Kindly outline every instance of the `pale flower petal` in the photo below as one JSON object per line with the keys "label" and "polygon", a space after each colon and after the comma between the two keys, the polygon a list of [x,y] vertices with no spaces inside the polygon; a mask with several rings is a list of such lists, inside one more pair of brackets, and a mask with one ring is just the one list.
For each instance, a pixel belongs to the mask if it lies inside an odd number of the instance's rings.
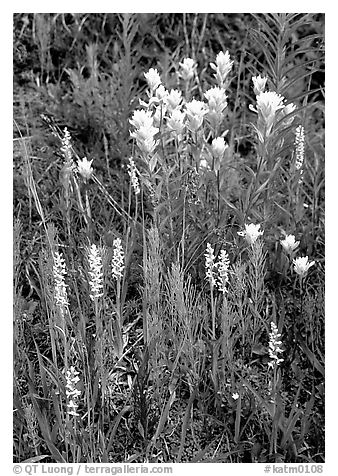
{"label": "pale flower petal", "polygon": [[144,73],[144,75],[147,81],[149,87],[152,92],[161,84],[161,79],[157,69],[152,68],[151,67],[147,73]]}
{"label": "pale flower petal", "polygon": [[263,234],[263,231],[260,231],[260,224],[257,225],[253,224],[248,224],[250,225],[245,224],[245,230],[240,232],[237,232],[238,235],[243,236],[244,236],[247,242],[251,245],[255,243],[259,236]]}
{"label": "pale flower petal", "polygon": [[89,161],[85,156],[82,160],[78,160],[78,171],[81,176],[86,180],[87,180],[92,176],[93,170],[91,166],[93,160],[91,160]]}
{"label": "pale flower petal", "polygon": [[307,273],[311,266],[312,267],[315,263],[315,261],[313,261],[309,262],[309,260],[308,256],[304,256],[306,257],[299,257],[293,260],[294,268],[294,270],[300,277],[304,277]]}
{"label": "pale flower petal", "polygon": [[295,236],[293,235],[286,235],[285,239],[284,240],[280,240],[280,242],[284,250],[289,254],[290,254],[295,251],[298,246],[300,242],[299,241],[295,241]]}

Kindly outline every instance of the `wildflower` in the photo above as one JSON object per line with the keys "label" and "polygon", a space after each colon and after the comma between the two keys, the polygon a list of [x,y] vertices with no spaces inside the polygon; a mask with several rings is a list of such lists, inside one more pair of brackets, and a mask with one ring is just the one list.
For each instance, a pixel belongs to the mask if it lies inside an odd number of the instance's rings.
{"label": "wildflower", "polygon": [[224,89],[217,87],[213,87],[215,88],[211,88],[204,93],[204,95],[208,102],[209,112],[219,114],[221,114],[223,111],[227,106],[227,97],[224,91]]}
{"label": "wildflower", "polygon": [[182,100],[182,92],[176,89],[172,89],[167,97],[167,102],[168,110],[170,113],[172,112],[179,107]]}
{"label": "wildflower", "polygon": [[93,301],[104,295],[103,294],[103,273],[102,258],[98,247],[93,243],[89,249],[88,257],[89,265],[89,276],[90,278],[89,283],[91,292],[90,297]]}
{"label": "wildflower", "polygon": [[284,108],[283,102],[284,98],[275,92],[262,92],[256,97],[257,103],[257,111],[253,106],[249,106],[251,110],[252,110],[258,114],[258,129],[262,135],[265,132],[266,136],[270,135],[275,119],[277,111]]}
{"label": "wildflower", "polygon": [[293,235],[286,235],[285,239],[280,241],[281,244],[284,250],[289,254],[290,254],[295,251],[298,246],[300,242],[299,241],[295,241],[295,236]]}
{"label": "wildflower", "polygon": [[67,411],[68,415],[75,416],[80,416],[77,412],[78,404],[78,398],[81,394],[81,391],[77,389],[77,385],[80,380],[78,376],[79,372],[72,365],[66,372],[66,387],[67,407]]}
{"label": "wildflower", "polygon": [[148,155],[152,153],[157,145],[157,143],[154,139],[155,134],[160,130],[153,126],[153,118],[150,111],[139,110],[134,112],[133,117],[130,122],[136,129],[136,131],[130,133],[131,137],[135,138],[138,146],[142,152]]}
{"label": "wildflower", "polygon": [[65,127],[63,132],[64,132],[63,138],[61,140],[62,144],[61,151],[63,154],[65,158],[66,162],[70,162],[73,156],[72,148],[71,143],[71,136],[67,128]]}
{"label": "wildflower", "polygon": [[65,281],[66,271],[66,267],[64,259],[61,253],[55,251],[54,255],[53,274],[55,283],[54,296],[56,305],[60,310],[62,315],[64,314],[65,308],[69,305],[68,301]]}
{"label": "wildflower", "polygon": [[254,92],[256,95],[256,96],[265,91],[266,84],[267,80],[267,77],[262,77],[259,75],[260,76],[252,77],[252,80],[254,84]]}
{"label": "wildflower", "polygon": [[306,257],[299,257],[293,260],[294,268],[294,270],[301,278],[305,276],[310,268],[312,266],[316,263],[313,261],[309,262],[309,260],[308,256],[304,256]]}
{"label": "wildflower", "polygon": [[257,109],[259,114],[260,112],[267,122],[270,120],[271,116],[274,116],[278,110],[284,107],[283,103],[284,97],[274,92],[266,92],[260,93],[257,97]]}
{"label": "wildflower", "polygon": [[124,252],[121,244],[121,240],[122,239],[118,238],[113,241],[113,245],[114,249],[113,251],[112,266],[112,272],[114,279],[118,280],[122,278],[123,277],[124,263]]}
{"label": "wildflower", "polygon": [[146,73],[144,73],[144,75],[146,79],[152,95],[155,90],[161,83],[160,75],[159,74],[157,70],[158,69],[150,68],[148,72]]}
{"label": "wildflower", "polygon": [[141,194],[140,193],[140,188],[138,176],[139,173],[132,157],[130,157],[129,160],[129,164],[127,164],[128,173],[130,177],[132,186],[134,190],[135,195]]}
{"label": "wildflower", "polygon": [[236,400],[239,398],[239,394],[237,393],[233,393],[232,396],[233,399]]}
{"label": "wildflower", "polygon": [[217,282],[219,291],[220,291],[224,294],[228,292],[227,287],[228,281],[229,283],[229,266],[230,264],[228,254],[226,250],[221,250],[220,253],[220,258],[218,262],[217,261],[216,266],[218,270],[218,280]]}
{"label": "wildflower", "polygon": [[221,87],[224,85],[225,80],[231,69],[234,62],[230,59],[230,55],[228,51],[224,52],[222,52],[222,51],[217,54],[216,59],[216,64],[212,63],[210,63],[211,68],[215,70],[216,72],[214,75],[218,83]]}
{"label": "wildflower", "polygon": [[192,101],[186,104],[186,112],[188,120],[188,127],[191,132],[196,132],[201,126],[203,122],[203,116],[207,113],[206,106],[203,102],[193,99]]}
{"label": "wildflower", "polygon": [[85,179],[83,180],[90,180],[88,179],[92,176],[93,170],[91,166],[93,159],[89,161],[85,156],[83,159],[78,161],[78,171],[80,175]]}
{"label": "wildflower", "polygon": [[271,321],[271,331],[269,334],[269,350],[268,350],[271,361],[267,365],[273,369],[277,366],[282,362],[285,360],[280,358],[277,356],[284,351],[280,348],[282,343],[280,339],[282,334],[278,333],[278,329],[275,323]]}
{"label": "wildflower", "polygon": [[215,157],[221,158],[223,155],[227,147],[228,147],[226,143],[225,142],[224,138],[220,137],[216,137],[218,138],[213,139],[212,144],[212,151]]}
{"label": "wildflower", "polygon": [[296,128],[295,135],[295,147],[296,161],[295,165],[297,170],[301,170],[303,165],[304,159],[304,128],[301,124]]}
{"label": "wildflower", "polygon": [[213,249],[210,243],[207,243],[205,255],[206,280],[208,278],[212,287],[216,285],[216,281],[215,276],[213,269],[215,265],[215,257]]}
{"label": "wildflower", "polygon": [[184,81],[188,81],[193,78],[197,65],[195,61],[193,59],[189,58],[185,58],[183,61],[179,63],[181,70],[179,73],[179,75]]}
{"label": "wildflower", "polygon": [[215,87],[206,91],[204,95],[208,102],[208,113],[207,117],[211,127],[215,132],[221,124],[224,116],[223,110],[227,107],[227,96],[226,96],[223,88]]}
{"label": "wildflower", "polygon": [[263,231],[259,231],[260,225],[250,224],[249,225],[245,224],[245,231],[237,232],[238,235],[243,236],[244,236],[247,242],[251,245],[255,243],[259,236],[263,234]]}
{"label": "wildflower", "polygon": [[183,132],[185,125],[184,126],[185,113],[183,113],[178,109],[174,109],[172,112],[170,117],[167,122],[168,128],[176,134],[177,136],[183,133]]}

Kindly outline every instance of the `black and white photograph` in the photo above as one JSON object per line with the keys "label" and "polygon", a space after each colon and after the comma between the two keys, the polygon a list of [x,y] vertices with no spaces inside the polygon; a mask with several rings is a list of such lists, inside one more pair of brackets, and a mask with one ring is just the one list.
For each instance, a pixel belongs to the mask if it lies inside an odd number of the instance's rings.
{"label": "black and white photograph", "polygon": [[13,381],[12,461],[15,474],[41,474],[54,464],[58,474],[66,464],[119,465],[126,472],[144,472],[149,463],[163,473],[181,463],[239,463],[262,463],[261,474],[271,474],[283,464],[303,468],[301,473],[324,473],[325,443],[325,13],[12,13],[13,87]]}

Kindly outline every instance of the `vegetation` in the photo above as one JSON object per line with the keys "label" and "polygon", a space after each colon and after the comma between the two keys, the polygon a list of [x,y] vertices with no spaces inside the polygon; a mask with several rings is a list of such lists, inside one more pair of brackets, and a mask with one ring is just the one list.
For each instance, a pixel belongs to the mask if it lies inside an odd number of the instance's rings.
{"label": "vegetation", "polygon": [[75,462],[324,462],[324,20],[321,14],[14,14],[14,461]]}

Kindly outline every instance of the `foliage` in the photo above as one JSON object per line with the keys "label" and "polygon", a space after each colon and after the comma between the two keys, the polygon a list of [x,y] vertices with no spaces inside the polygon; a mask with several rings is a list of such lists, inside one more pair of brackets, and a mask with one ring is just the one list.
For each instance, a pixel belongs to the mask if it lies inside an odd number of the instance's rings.
{"label": "foliage", "polygon": [[[14,14],[14,22],[14,408],[14,461],[22,462],[31,458],[52,462],[324,462],[324,193],[323,16],[312,14]],[[292,264],[296,256],[308,256],[316,263],[302,272]],[[264,86],[257,83],[259,75],[268,79]]]}

